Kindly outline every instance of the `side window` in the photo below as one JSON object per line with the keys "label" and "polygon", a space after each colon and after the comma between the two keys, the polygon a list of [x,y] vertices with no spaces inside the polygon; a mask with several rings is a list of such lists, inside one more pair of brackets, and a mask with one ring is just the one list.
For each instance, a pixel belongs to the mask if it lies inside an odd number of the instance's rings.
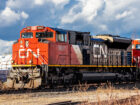
{"label": "side window", "polygon": [[67,42],[67,34],[60,34],[58,32],[56,36],[58,37],[56,37],[58,42]]}
{"label": "side window", "polygon": [[77,34],[76,37],[76,44],[81,45],[83,44],[83,35],[79,34]]}
{"label": "side window", "polygon": [[136,49],[140,49],[140,44],[137,44],[136,47]]}
{"label": "side window", "polygon": [[65,34],[65,42],[67,42],[67,34]]}

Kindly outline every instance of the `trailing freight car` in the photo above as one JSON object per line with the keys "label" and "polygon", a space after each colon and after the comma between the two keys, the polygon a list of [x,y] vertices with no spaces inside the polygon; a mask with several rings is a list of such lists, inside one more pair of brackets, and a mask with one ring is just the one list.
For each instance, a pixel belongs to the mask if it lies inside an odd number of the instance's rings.
{"label": "trailing freight car", "polygon": [[40,86],[49,86],[61,84],[72,84],[80,82],[84,82],[106,81],[110,80],[115,81],[131,81],[137,79],[138,72],[135,65],[132,64],[132,48],[131,39],[118,36],[108,35],[100,35],[94,36],[96,37],[91,36],[89,32],[82,32],[55,28],[40,26],[31,26],[23,29],[20,33],[20,37],[13,45],[13,52],[12,65],[13,69],[11,71],[6,83],[9,88],[36,88]]}
{"label": "trailing freight car", "polygon": [[133,40],[132,45],[132,54],[133,60],[132,58],[133,61],[132,62],[136,64],[137,64],[138,68],[140,68],[140,39],[135,39],[137,40]]}

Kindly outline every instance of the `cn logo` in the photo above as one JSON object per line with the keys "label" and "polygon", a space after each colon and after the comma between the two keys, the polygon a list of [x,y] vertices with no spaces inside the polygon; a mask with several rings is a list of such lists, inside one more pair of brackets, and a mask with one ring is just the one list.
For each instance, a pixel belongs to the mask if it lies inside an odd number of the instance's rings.
{"label": "cn logo", "polygon": [[94,44],[93,47],[93,56],[96,58],[101,58],[102,54],[104,58],[107,58],[107,47],[105,46],[104,48],[102,45]]}
{"label": "cn logo", "polygon": [[[39,55],[40,51],[39,49],[37,49],[37,54],[30,49],[25,50],[27,49],[19,49],[19,58],[28,58],[29,57],[29,53],[30,54],[36,58],[38,58],[40,54]],[[22,55],[22,53],[26,53],[26,55]]]}

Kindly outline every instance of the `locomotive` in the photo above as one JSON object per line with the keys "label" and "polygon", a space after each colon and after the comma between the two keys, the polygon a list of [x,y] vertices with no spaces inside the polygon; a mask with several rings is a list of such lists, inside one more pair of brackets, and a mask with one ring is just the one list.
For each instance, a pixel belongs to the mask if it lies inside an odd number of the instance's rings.
{"label": "locomotive", "polygon": [[94,82],[99,81],[130,81],[137,80],[139,76],[139,69],[137,69],[136,62],[133,61],[132,52],[135,52],[136,48],[132,50],[132,40],[128,38],[122,37],[115,35],[110,35],[106,34],[93,36],[88,32],[82,32],[70,30],[66,30],[57,28],[40,26],[29,26],[21,30],[20,34],[20,38],[13,44],[12,63],[12,71],[11,69],[8,77],[7,78],[7,82],[4,84],[8,87],[17,89],[22,88],[36,88],[42,86],[53,86],[61,84],[62,85],[70,84],[74,84],[80,82],[85,82],[90,81]]}

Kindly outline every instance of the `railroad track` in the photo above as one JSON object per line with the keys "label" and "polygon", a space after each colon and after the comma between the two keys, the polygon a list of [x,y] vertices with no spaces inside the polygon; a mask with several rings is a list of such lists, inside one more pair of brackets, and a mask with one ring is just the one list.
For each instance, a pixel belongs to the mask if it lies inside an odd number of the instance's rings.
{"label": "railroad track", "polygon": [[79,101],[77,102],[67,101],[63,101],[65,102],[61,102],[49,104],[47,105],[80,105],[84,103],[87,103],[83,101],[84,102]]}
{"label": "railroad track", "polygon": [[140,96],[136,96],[138,95],[134,96],[128,98],[116,100],[107,100],[99,102],[95,102],[81,101],[74,102],[70,101],[66,101],[60,102],[49,104],[47,105],[139,105],[140,103],[138,100],[139,100]]}
{"label": "railroad track", "polygon": [[[14,93],[14,97],[23,96],[23,94],[29,95],[29,99],[30,98],[34,99],[34,97],[36,98],[45,97],[45,99],[50,99],[56,97],[56,98],[60,96],[61,97],[66,97],[64,96],[71,97],[73,97],[74,94],[73,93],[78,92],[79,92],[79,90],[75,90],[73,91],[71,87],[67,92],[67,89],[66,89],[62,87],[58,87],[60,88],[52,89],[48,88],[40,89],[34,89],[28,90],[30,89],[24,90],[26,89],[17,90],[13,90],[1,91],[0,94],[3,94],[7,96],[11,96],[11,94],[13,95]],[[119,99],[114,101],[115,100],[107,101],[109,100],[98,102],[89,102],[86,100],[88,102],[86,102],[83,100],[74,100],[70,98],[66,99],[66,100],[62,98],[61,100],[49,102],[46,101],[46,103],[51,103],[51,104],[48,105],[82,105],[80,104],[85,105],[116,105],[116,101],[119,105],[123,105],[123,104],[128,102],[129,100],[133,102],[133,103],[138,100],[134,97],[130,97],[132,98],[123,99]],[[124,87],[124,88],[129,86],[132,85],[132,87],[136,85],[133,83],[128,83],[130,84],[124,83],[121,84],[112,84],[113,86],[118,88],[119,87],[125,86]],[[89,86],[94,85],[93,87],[88,87],[91,88],[87,90],[88,92],[93,91],[94,91],[98,88],[99,84],[88,84],[91,85]],[[104,86],[104,84],[100,85],[103,86]],[[52,103],[53,102],[58,102],[56,103]],[[127,104],[125,105],[129,105],[131,104]],[[2,98],[3,96],[3,95],[1,96]],[[84,89],[84,84],[83,87]],[[81,87],[80,85],[79,87]],[[71,95],[72,92],[72,96]],[[132,103],[131,105],[133,105]],[[140,96],[139,97],[140,99]]]}
{"label": "railroad track", "polygon": [[136,84],[133,82],[128,83],[124,82],[123,83],[119,84],[121,83],[107,84],[109,83],[96,84],[98,83],[88,84],[84,84],[74,85],[70,87],[66,87],[68,88],[61,86],[54,88],[45,87],[45,88],[29,89],[20,89],[16,90],[12,89],[8,90],[0,90],[0,95],[5,94],[19,94],[30,93],[45,92],[62,92],[66,93],[65,92],[67,93],[79,91],[91,91],[95,90],[100,87],[106,88],[110,86],[110,85],[116,88],[128,88],[133,89],[134,87],[139,88],[140,88],[140,87],[136,87]]}

